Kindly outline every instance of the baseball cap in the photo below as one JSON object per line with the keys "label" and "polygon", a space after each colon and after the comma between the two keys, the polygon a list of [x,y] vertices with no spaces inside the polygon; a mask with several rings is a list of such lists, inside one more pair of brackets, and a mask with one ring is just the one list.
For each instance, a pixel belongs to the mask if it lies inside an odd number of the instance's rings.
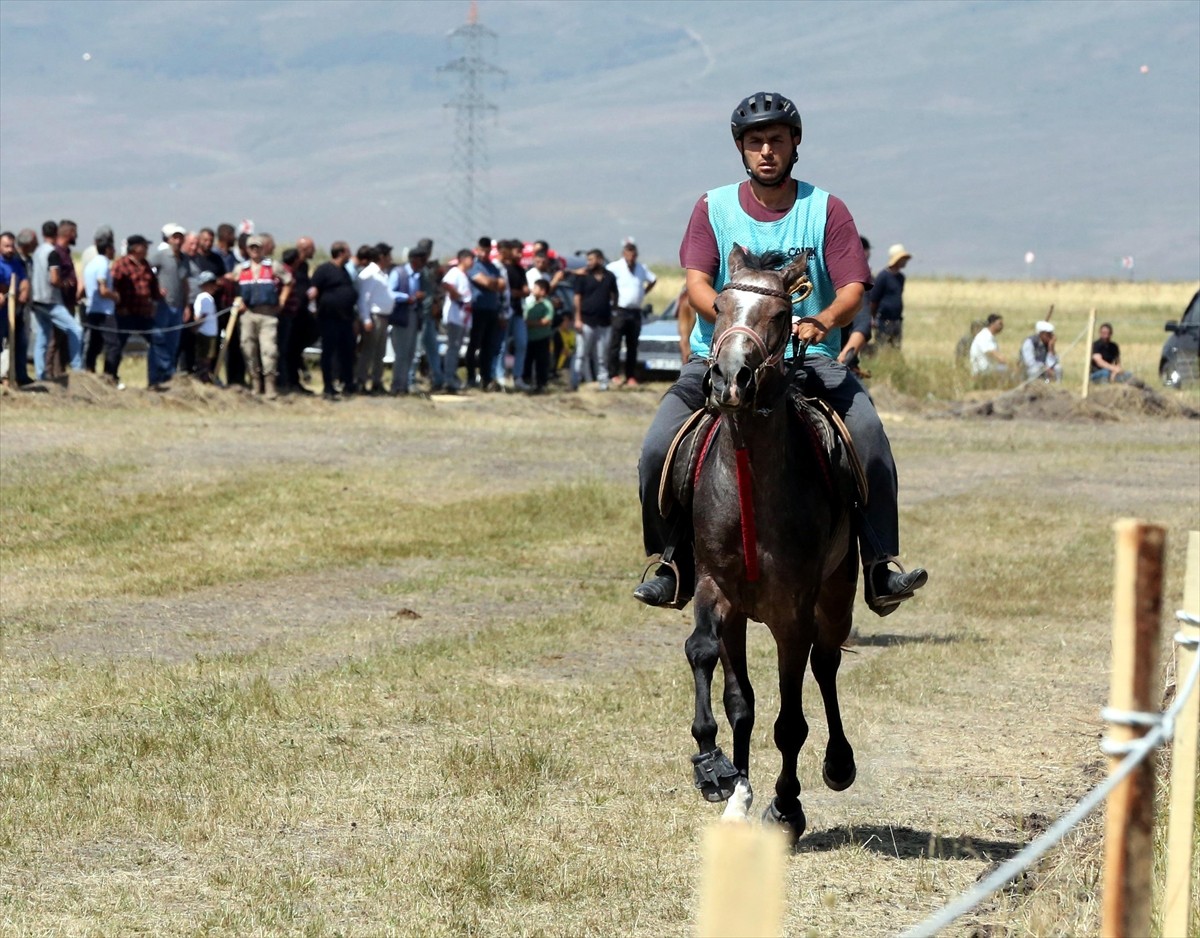
{"label": "baseball cap", "polygon": [[203,271],[197,279],[198,285],[202,286],[206,284],[216,282],[218,279],[214,273],[210,271]]}
{"label": "baseball cap", "polygon": [[262,237],[257,235],[253,235],[247,238],[246,244],[247,248],[254,246],[260,247],[260,248],[264,246],[264,242]]}
{"label": "baseball cap", "polygon": [[186,233],[186,229],[176,223],[169,223],[163,226],[162,231],[163,236],[168,238],[176,234],[185,235]]}

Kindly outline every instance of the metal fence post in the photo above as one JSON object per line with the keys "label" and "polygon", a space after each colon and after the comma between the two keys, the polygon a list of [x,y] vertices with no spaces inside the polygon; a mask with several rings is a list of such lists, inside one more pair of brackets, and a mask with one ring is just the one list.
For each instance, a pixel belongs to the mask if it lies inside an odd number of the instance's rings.
{"label": "metal fence post", "polygon": [[[1164,528],[1124,518],[1116,523],[1116,558],[1110,708],[1114,711],[1156,713],[1159,704],[1157,658],[1161,619]],[[1154,814],[1155,760],[1151,754],[1112,791],[1106,806],[1105,846],[1101,935],[1114,938],[1149,934],[1150,923]],[[1142,737],[1148,727],[1114,719],[1108,737],[1116,745]],[[1119,755],[1110,758],[1110,773],[1122,761]]]}

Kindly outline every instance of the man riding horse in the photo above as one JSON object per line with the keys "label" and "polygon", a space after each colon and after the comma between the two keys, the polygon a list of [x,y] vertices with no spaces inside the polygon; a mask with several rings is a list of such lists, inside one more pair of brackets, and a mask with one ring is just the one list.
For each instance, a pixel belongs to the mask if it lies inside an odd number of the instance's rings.
{"label": "man riding horse", "polygon": [[860,513],[858,529],[867,604],[877,615],[886,616],[928,581],[922,567],[906,572],[898,565],[899,546],[896,470],[889,442],[868,393],[858,379],[838,361],[840,328],[851,323],[872,280],[856,226],[843,201],[791,176],[802,137],[802,121],[793,101],[778,94],[760,92],[743,100],[732,113],[731,131],[749,180],[708,191],[695,205],[679,252],[685,270],[688,299],[698,316],[690,341],[692,356],[663,400],[644,441],[638,470],[646,554],[663,559],[654,575],[635,588],[634,597],[650,606],[683,606],[691,597],[695,579],[690,515],[677,507],[668,518],[661,516],[657,494],[662,470],[671,442],[692,413],[705,406],[704,380],[711,351],[717,293],[729,279],[728,258],[735,243],[756,254],[779,252],[791,261],[806,253],[813,292],[793,309],[793,335],[808,347],[804,363],[794,380],[804,394],[826,399],[846,423],[866,474],[869,496]]}

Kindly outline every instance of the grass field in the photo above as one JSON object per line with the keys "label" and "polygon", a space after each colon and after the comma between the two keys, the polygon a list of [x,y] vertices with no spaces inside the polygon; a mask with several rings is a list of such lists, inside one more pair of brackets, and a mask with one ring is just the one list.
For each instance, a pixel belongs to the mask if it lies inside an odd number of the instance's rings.
{"label": "grass field", "polygon": [[[925,278],[911,272],[905,286],[904,358],[885,355],[867,363],[878,379],[903,392],[924,398],[927,394],[943,400],[953,400],[984,387],[955,362],[955,348],[960,338],[969,335],[972,323],[994,312],[1004,316],[1006,326],[999,338],[1000,352],[1011,362],[1017,359],[1021,341],[1032,332],[1034,323],[1051,312],[1058,334],[1059,352],[1064,362],[1064,384],[1074,390],[1080,387],[1091,343],[1083,340],[1091,308],[1097,311],[1097,324],[1111,322],[1126,367],[1155,387],[1167,320],[1179,320],[1200,283],[1146,283],[1123,281],[977,281]],[[652,298],[659,308],[678,293],[683,281],[678,271],[662,270]]]}
{"label": "grass field", "polygon": [[[641,563],[635,488],[637,448],[662,386],[602,395],[470,396],[454,401],[360,399],[340,404],[127,392],[98,400],[53,394],[0,399],[0,934],[688,935],[697,905],[699,832],[718,813],[691,790],[691,680],[682,651],[690,613],[643,610],[628,597]],[[843,716],[860,765],[855,787],[836,795],[819,784],[824,731],[818,694],[806,698],[813,731],[800,764],[810,831],[789,863],[787,934],[891,935],[923,918],[1042,830],[1101,776],[1099,709],[1107,694],[1113,519],[1134,515],[1168,524],[1168,609],[1180,598],[1185,531],[1200,527],[1200,422],[1136,417],[1106,422],[956,419],[880,394],[900,469],[905,559],[931,568],[931,582],[918,599],[884,621],[859,608],[855,644],[842,667]],[[952,934],[1077,934],[1097,931],[1099,824],[1093,818],[1029,877],[959,922]],[[770,737],[778,697],[770,636],[754,628],[750,656],[760,707],[751,765],[761,806],[779,765]],[[943,324],[956,321],[968,300],[921,305],[915,281],[908,302]],[[916,363],[942,346],[912,327],[904,356]],[[1179,315],[1169,289],[1143,316]]]}

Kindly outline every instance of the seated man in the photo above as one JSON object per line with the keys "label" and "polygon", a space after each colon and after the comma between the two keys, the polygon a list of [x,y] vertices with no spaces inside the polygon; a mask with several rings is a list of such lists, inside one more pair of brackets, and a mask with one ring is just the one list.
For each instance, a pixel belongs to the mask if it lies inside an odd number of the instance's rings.
{"label": "seated man", "polygon": [[1007,361],[999,354],[996,338],[1003,329],[1004,325],[1002,316],[994,313],[988,315],[985,326],[976,335],[971,344],[969,354],[970,369],[973,376],[1008,373]]}
{"label": "seated man", "polygon": [[1055,326],[1048,321],[1039,321],[1035,327],[1035,332],[1024,340],[1020,353],[1026,379],[1053,382],[1062,381],[1062,364],[1055,351]]}
{"label": "seated man", "polygon": [[[634,591],[636,599],[653,606],[670,604],[678,591],[681,602],[690,597],[695,580],[690,516],[663,518],[658,511],[657,486],[671,441],[691,413],[705,406],[703,383],[715,322],[714,299],[728,278],[727,259],[734,243],[760,255],[772,250],[793,258],[806,251],[813,292],[794,312],[794,334],[808,346],[805,362],[795,379],[807,393],[825,397],[848,425],[867,477],[870,495],[858,521],[867,602],[878,615],[887,615],[928,581],[925,569],[893,570],[899,550],[896,473],[889,442],[864,386],[836,358],[840,350],[840,330],[854,319],[871,278],[858,232],[846,206],[839,199],[791,176],[802,134],[800,115],[790,100],[777,94],[759,93],[742,101],[731,116],[731,131],[749,180],[712,190],[696,202],[680,251],[690,305],[698,316],[690,338],[691,357],[662,401],[644,442],[639,467],[644,540],[648,557],[672,549],[681,580],[666,562]],[[820,323],[797,321],[807,313]]]}
{"label": "seated man", "polygon": [[1131,373],[1122,368],[1119,345],[1112,340],[1112,325],[1104,322],[1099,328],[1099,337],[1092,345],[1092,370],[1090,376],[1090,382],[1130,382],[1133,377]]}

